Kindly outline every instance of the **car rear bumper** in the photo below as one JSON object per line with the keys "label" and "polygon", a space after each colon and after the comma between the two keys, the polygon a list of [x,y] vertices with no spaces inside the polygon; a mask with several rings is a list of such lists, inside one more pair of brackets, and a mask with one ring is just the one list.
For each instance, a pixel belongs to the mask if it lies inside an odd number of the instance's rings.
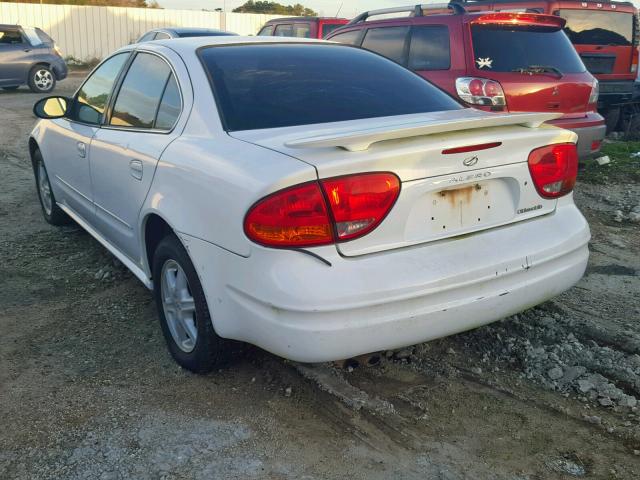
{"label": "car rear bumper", "polygon": [[472,235],[381,253],[352,258],[341,258],[333,247],[322,247],[313,251],[330,262],[331,266],[306,253],[256,247],[249,258],[241,257],[204,241],[182,234],[182,238],[199,273],[207,298],[216,331],[222,336],[252,343],[280,356],[298,361],[315,362],[342,359],[369,352],[406,346],[468,330],[521,311],[549,299],[574,285],[582,276],[587,264],[589,232],[587,223],[570,199],[561,199],[555,212],[544,216]]}
{"label": "car rear bumper", "polygon": [[562,118],[548,122],[549,124],[572,131],[578,135],[577,150],[580,159],[584,159],[600,151],[601,145],[606,133],[606,125],[603,117],[599,113],[591,112],[586,117],[579,119],[566,119]]}

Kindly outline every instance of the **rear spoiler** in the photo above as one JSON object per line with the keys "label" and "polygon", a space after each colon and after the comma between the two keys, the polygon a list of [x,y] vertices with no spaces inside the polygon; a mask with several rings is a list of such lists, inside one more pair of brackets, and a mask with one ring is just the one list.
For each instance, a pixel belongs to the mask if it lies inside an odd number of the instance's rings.
{"label": "rear spoiler", "polygon": [[473,24],[488,25],[530,26],[547,27],[559,29],[564,28],[566,21],[565,19],[555,15],[542,14],[538,13],[532,13],[510,12],[503,11],[501,12],[491,12],[493,13],[484,12],[479,16],[472,19],[469,23]]}
{"label": "rear spoiler", "polygon": [[304,138],[288,141],[285,145],[291,148],[310,148],[337,147],[353,152],[368,150],[371,145],[377,142],[464,130],[513,125],[519,125],[531,128],[536,128],[546,121],[561,117],[562,113],[534,113],[494,114],[482,112],[482,115],[472,116],[448,120],[436,120],[427,118],[403,123],[394,123],[387,121],[382,126],[359,130],[346,131],[338,133]]}

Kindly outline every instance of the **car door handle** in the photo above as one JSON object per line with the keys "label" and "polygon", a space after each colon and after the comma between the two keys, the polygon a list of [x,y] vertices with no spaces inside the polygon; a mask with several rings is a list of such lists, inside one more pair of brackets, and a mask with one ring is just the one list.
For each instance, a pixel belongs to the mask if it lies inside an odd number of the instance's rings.
{"label": "car door handle", "polygon": [[85,158],[86,156],[86,144],[82,142],[77,142],[77,148],[78,154],[81,158]]}
{"label": "car door handle", "polygon": [[32,50],[28,48],[23,50],[25,51],[23,52],[31,52]]}
{"label": "car door handle", "polygon": [[131,176],[138,180],[142,180],[143,176],[143,165],[142,161],[133,159],[135,160],[130,160],[129,166],[130,164],[130,172]]}

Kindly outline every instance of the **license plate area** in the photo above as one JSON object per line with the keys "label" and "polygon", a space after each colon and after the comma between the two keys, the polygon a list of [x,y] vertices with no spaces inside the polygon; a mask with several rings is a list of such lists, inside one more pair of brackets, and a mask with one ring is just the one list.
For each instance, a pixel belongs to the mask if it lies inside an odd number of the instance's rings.
{"label": "license plate area", "polygon": [[509,221],[514,217],[517,203],[512,190],[506,181],[499,179],[466,184],[458,187],[449,188],[433,192],[428,196],[429,210],[426,223],[433,236],[449,236],[466,231],[474,230]]}

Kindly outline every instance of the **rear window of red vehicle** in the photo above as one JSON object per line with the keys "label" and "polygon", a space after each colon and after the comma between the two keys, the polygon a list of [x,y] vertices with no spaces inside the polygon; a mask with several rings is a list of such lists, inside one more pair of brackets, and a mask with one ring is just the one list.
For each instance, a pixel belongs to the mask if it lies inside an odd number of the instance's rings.
{"label": "rear window of red vehicle", "polygon": [[458,109],[462,108],[455,100],[419,76],[394,63],[362,49],[330,44],[311,45],[291,44],[260,44],[248,45],[208,47],[199,50],[199,55],[211,81],[225,128],[230,131],[249,130],[324,123]]}
{"label": "rear window of red vehicle", "polygon": [[504,25],[482,24],[484,25],[471,25],[475,67],[479,70],[491,72],[512,72],[533,67],[550,67],[564,73],[580,73],[586,70],[579,56],[563,31],[544,27],[515,27],[508,25]]}
{"label": "rear window of red vehicle", "polygon": [[582,45],[597,45],[628,46],[632,45],[633,35],[633,16],[631,13],[598,11],[588,10],[579,10],[561,9],[558,14],[567,21],[566,25],[564,30],[573,44]]}

